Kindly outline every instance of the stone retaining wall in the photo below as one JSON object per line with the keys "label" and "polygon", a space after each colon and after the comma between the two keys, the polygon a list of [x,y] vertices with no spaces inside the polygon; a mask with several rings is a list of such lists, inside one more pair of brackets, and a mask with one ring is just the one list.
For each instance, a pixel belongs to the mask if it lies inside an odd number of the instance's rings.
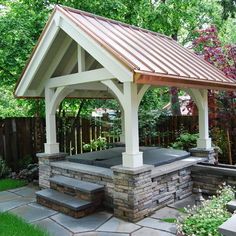
{"label": "stone retaining wall", "polygon": [[64,168],[54,167],[56,166],[51,166],[51,175],[61,175],[72,178],[90,182],[93,183],[100,184],[105,186],[105,199],[104,204],[106,208],[113,209],[113,192],[114,186],[113,179],[112,177],[108,178],[108,176],[104,176],[98,175],[95,173],[94,174],[90,173],[86,173],[70,170]]}
{"label": "stone retaining wall", "polygon": [[192,174],[191,174],[193,181],[193,191],[195,194],[199,188],[203,191],[201,192],[211,195],[216,194],[217,189],[219,189],[219,185],[221,185],[224,183],[236,186],[236,168],[230,167],[232,168],[225,168],[230,165],[223,165],[222,167],[218,166],[217,167],[204,165],[196,165],[192,167]]}
{"label": "stone retaining wall", "polygon": [[171,172],[170,173],[158,176],[152,178],[152,185],[153,195],[152,200],[153,206],[152,204],[153,211],[162,207],[168,204],[170,204],[177,200],[179,200],[189,196],[192,194],[192,188],[193,184],[191,176],[191,167],[187,167],[189,168],[186,168]]}

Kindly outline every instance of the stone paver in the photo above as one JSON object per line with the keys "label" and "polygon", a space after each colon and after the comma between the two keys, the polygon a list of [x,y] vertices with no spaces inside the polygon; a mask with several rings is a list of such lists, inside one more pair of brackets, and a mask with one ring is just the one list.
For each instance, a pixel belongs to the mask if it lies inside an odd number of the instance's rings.
{"label": "stone paver", "polygon": [[234,215],[225,222],[221,225],[220,224],[219,231],[220,233],[225,236],[235,236],[236,234],[236,215]]}
{"label": "stone paver", "polygon": [[136,223],[141,226],[148,227],[155,229],[166,231],[174,234],[176,233],[176,225],[173,223],[169,223],[161,221],[157,219],[153,219],[153,218],[148,217],[144,219]]}
{"label": "stone paver", "polygon": [[58,214],[52,217],[51,218],[58,223],[64,227],[68,229],[74,233],[78,233],[95,230],[97,228],[107,221],[112,215],[112,214],[105,212],[99,212],[94,214],[78,219],[62,214]]}
{"label": "stone paver", "polygon": [[179,211],[175,209],[169,207],[165,207],[161,209],[156,211],[153,215],[150,216],[153,218],[160,219],[173,218],[177,218],[183,215],[184,214]]}
{"label": "stone paver", "polygon": [[48,218],[46,219],[45,219],[38,221],[34,222],[35,225],[37,225],[45,230],[51,234],[49,235],[62,236],[71,236],[72,234],[71,232],[67,230],[63,227],[52,220]]}
{"label": "stone paver", "polygon": [[4,202],[19,198],[20,196],[17,195],[13,193],[6,191],[2,191],[4,192],[0,192],[0,202]]}
{"label": "stone paver", "polygon": [[32,222],[46,218],[51,216],[57,213],[56,211],[52,210],[35,203],[34,203],[19,207],[9,211],[10,212],[19,216],[23,218],[28,222]]}
{"label": "stone paver", "polygon": [[112,232],[127,233],[131,233],[136,230],[140,228],[140,226],[136,225],[137,224],[127,222],[117,218],[114,217],[112,218],[96,230],[99,231]]}
{"label": "stone paver", "polygon": [[171,207],[178,209],[186,207],[193,207],[191,206],[195,205],[195,200],[196,196],[194,195],[192,195],[188,197],[182,200],[181,200],[169,205]]}
{"label": "stone paver", "polygon": [[8,211],[22,217],[29,222],[37,225],[49,232],[51,236],[144,236],[175,236],[176,228],[175,224],[161,221],[158,219],[171,218],[177,218],[180,213],[177,209],[185,207],[194,204],[195,200],[193,196],[159,210],[150,217],[148,217],[136,223],[129,223],[112,216],[113,215],[104,211],[93,214],[83,218],[77,219],[70,217],[32,202],[35,201],[35,188],[27,187],[22,187],[20,188],[8,191],[0,192],[0,211]]}
{"label": "stone paver", "polygon": [[25,197],[35,197],[35,192],[39,190],[38,189],[30,187],[23,187],[18,190],[14,191],[15,194]]}
{"label": "stone paver", "polygon": [[76,234],[73,236],[129,236],[129,234],[119,233],[103,232],[88,232],[86,233],[82,233]]}
{"label": "stone paver", "polygon": [[30,198],[16,197],[18,198],[8,201],[4,202],[0,202],[0,212],[4,212],[15,208],[18,207],[25,205],[29,203],[31,203],[35,201],[35,198]]}
{"label": "stone paver", "polygon": [[146,227],[142,228],[131,234],[133,236],[172,236],[176,235],[168,232],[166,232],[159,230],[152,229],[150,228],[144,228]]}

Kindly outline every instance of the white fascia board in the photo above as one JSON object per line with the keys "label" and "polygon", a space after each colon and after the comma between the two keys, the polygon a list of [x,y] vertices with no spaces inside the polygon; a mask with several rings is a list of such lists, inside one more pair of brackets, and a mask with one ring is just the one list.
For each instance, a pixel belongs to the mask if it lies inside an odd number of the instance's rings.
{"label": "white fascia board", "polygon": [[113,74],[113,77],[118,79],[119,81],[124,82],[132,82],[133,80],[133,72],[131,71],[127,68],[120,62],[110,53],[105,49],[96,41],[88,35],[78,26],[72,21],[64,15],[61,16],[60,25],[61,29],[67,33],[71,37],[83,48],[91,55],[101,64],[111,73]]}
{"label": "white fascia board", "polygon": [[21,79],[21,80],[18,85],[15,92],[16,96],[25,96],[26,92],[26,91],[30,85],[32,80],[34,77],[38,69],[47,53],[55,38],[60,29],[58,23],[59,25],[59,21],[60,17],[58,12],[55,12],[54,16],[50,19],[47,27],[39,43],[38,44],[36,49]]}
{"label": "white fascia board", "polygon": [[84,83],[95,82],[106,80],[113,79],[114,77],[107,69],[103,68],[99,69],[97,69],[89,71],[61,76],[52,78],[47,81],[46,87],[50,88],[54,88],[64,86],[70,86]]}

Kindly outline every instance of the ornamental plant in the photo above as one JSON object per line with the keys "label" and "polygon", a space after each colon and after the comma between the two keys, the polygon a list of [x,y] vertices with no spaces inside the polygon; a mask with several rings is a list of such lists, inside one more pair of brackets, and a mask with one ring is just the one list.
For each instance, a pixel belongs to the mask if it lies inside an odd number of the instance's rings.
{"label": "ornamental plant", "polygon": [[170,147],[176,149],[185,150],[187,151],[192,148],[196,147],[197,143],[197,138],[198,140],[199,136],[198,134],[191,134],[187,132],[185,132],[181,134],[180,135],[176,140],[175,142],[171,143]]}
{"label": "ornamental plant", "polygon": [[84,144],[83,146],[83,150],[86,151],[91,151],[102,150],[106,149],[108,145],[107,146],[107,141],[105,137],[101,137],[102,136],[98,137],[98,138],[94,140],[90,140],[90,143]]}
{"label": "ornamental plant", "polygon": [[223,184],[219,189],[216,196],[213,196],[210,200],[206,200],[199,206],[194,206],[190,209],[185,209],[187,214],[181,219],[177,219],[177,226],[178,234],[184,236],[220,236],[220,233],[218,231],[218,227],[223,223],[229,218],[230,218],[232,214],[226,210],[226,204],[234,198],[234,194],[235,190],[233,187]]}
{"label": "ornamental plant", "polygon": [[[201,57],[209,63],[213,65],[222,71],[225,75],[227,77],[231,79],[236,80],[236,45],[224,45],[221,41],[218,36],[217,28],[214,26],[210,26],[209,28],[203,29],[197,31],[198,36],[193,42],[193,48],[197,55]],[[234,149],[235,147],[231,148],[232,143],[231,138],[234,134],[235,130],[233,130],[233,120],[236,114],[236,93],[231,91],[220,91],[208,90],[209,118],[210,127],[219,127],[225,132],[224,136],[227,135],[227,141],[225,142],[227,146],[227,150],[225,150],[225,144],[219,146],[224,152],[223,154],[225,158],[228,154],[229,163],[232,163],[231,156],[231,149]],[[192,101],[189,105],[193,109],[192,112],[194,114],[195,107]]]}
{"label": "ornamental plant", "polygon": [[9,169],[5,161],[6,160],[3,160],[0,156],[0,179],[5,177],[9,175],[11,170],[10,171],[10,167]]}

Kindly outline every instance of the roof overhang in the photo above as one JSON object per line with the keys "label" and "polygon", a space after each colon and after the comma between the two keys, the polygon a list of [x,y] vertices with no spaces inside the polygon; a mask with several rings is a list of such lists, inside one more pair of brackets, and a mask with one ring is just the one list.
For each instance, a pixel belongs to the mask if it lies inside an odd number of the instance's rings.
{"label": "roof overhang", "polygon": [[[15,91],[15,97],[31,97],[36,98],[45,96],[43,91],[47,83],[47,81],[56,77],[76,73],[72,69],[66,73],[58,67],[67,68],[73,57],[68,57],[77,49],[77,45],[85,50],[88,55],[87,61],[92,58],[116,78],[120,82],[133,82],[139,84],[146,84],[154,86],[173,86],[181,88],[214,89],[213,90],[236,90],[236,81],[227,77],[219,70],[180,45],[172,39],[166,36],[150,31],[98,16],[89,13],[66,7],[56,6],[43,31],[20,78],[17,83]],[[101,81],[95,80],[90,80],[86,83],[86,89],[90,91],[97,90],[102,92],[102,98],[106,97],[104,85],[96,86]],[[81,93],[76,93],[72,96],[81,97]]]}
{"label": "roof overhang", "polygon": [[140,71],[135,71],[134,79],[135,83],[140,84],[148,84],[154,86],[161,86],[176,87],[185,89],[186,88],[206,89],[213,90],[218,90],[231,91],[236,90],[236,83],[226,83],[213,81],[203,80],[195,78],[196,79],[191,79],[187,77],[181,77],[173,75],[169,75],[152,73],[148,72]]}

